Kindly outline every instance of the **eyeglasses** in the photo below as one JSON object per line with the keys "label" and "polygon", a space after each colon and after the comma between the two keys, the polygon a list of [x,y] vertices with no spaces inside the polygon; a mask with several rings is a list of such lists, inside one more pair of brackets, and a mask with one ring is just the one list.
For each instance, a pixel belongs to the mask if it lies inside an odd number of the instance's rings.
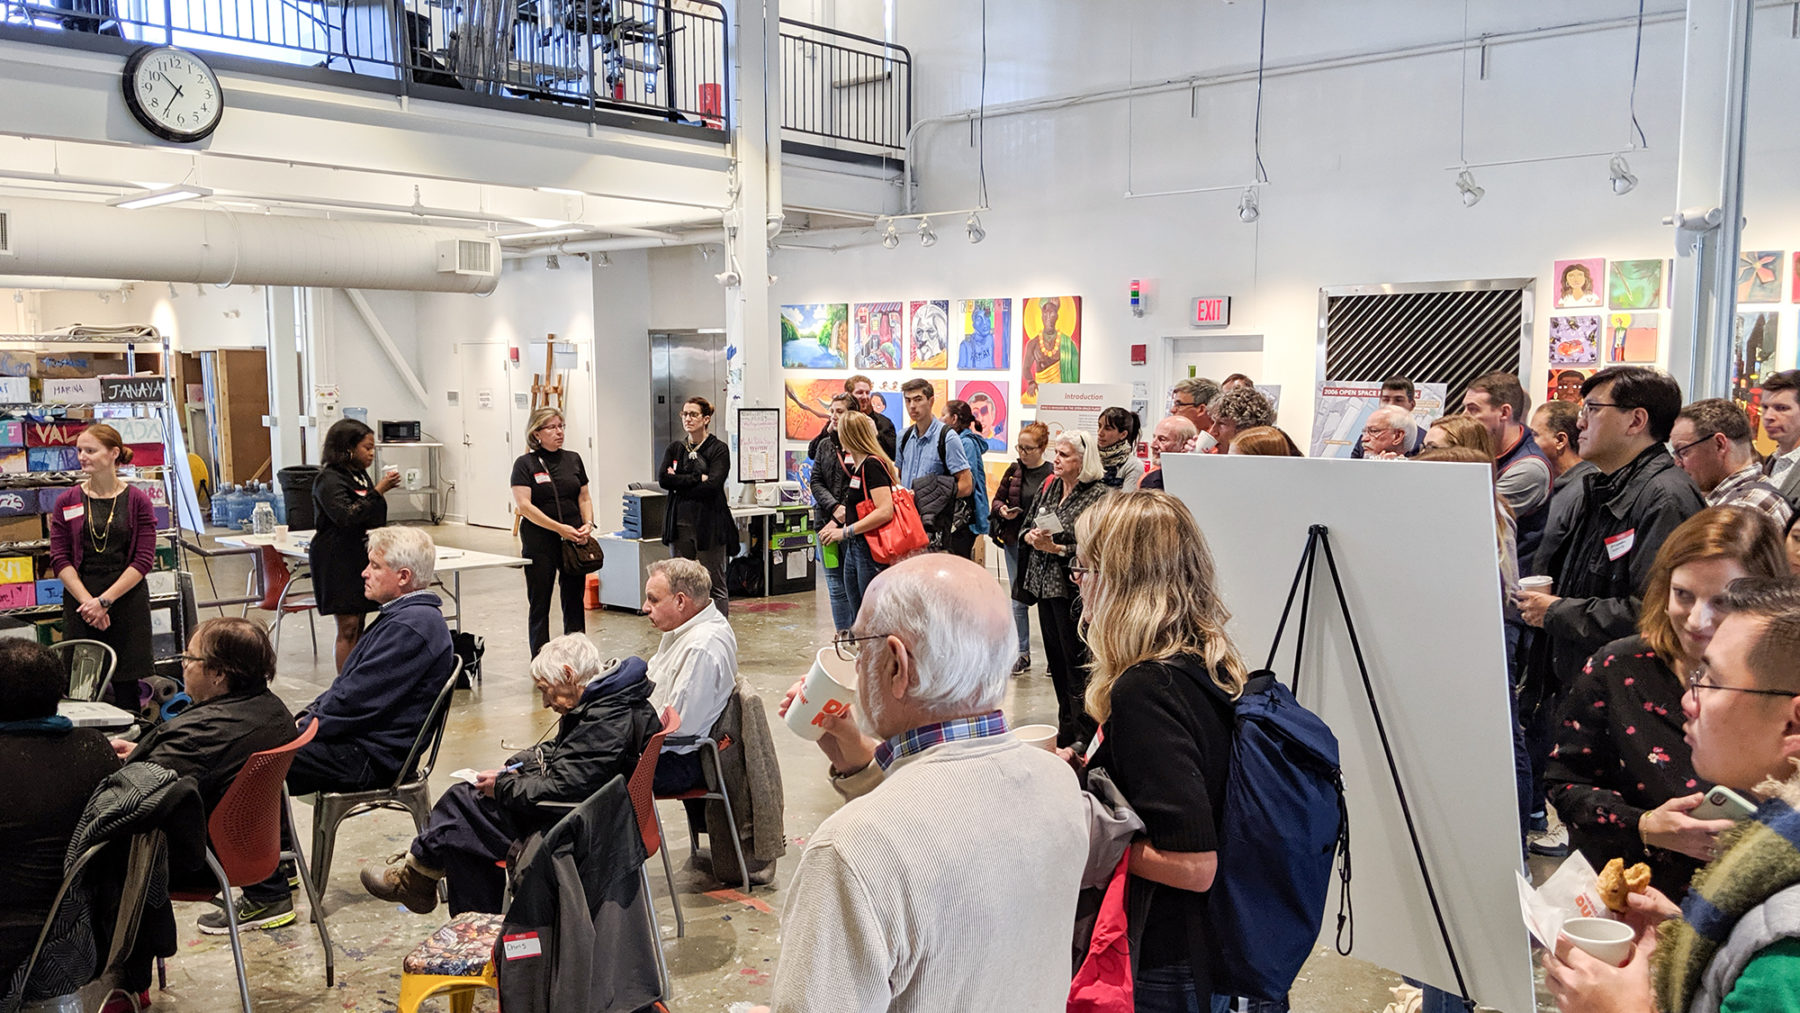
{"label": "eyeglasses", "polygon": [[1082,565],[1078,563],[1071,563],[1069,570],[1071,579],[1078,583],[1084,582],[1095,575],[1095,570],[1088,566]]}
{"label": "eyeglasses", "polygon": [[559,431],[564,431],[567,426],[563,423],[556,423],[552,424],[547,424],[539,427],[538,432]]}
{"label": "eyeglasses", "polygon": [[1716,690],[1792,699],[1800,697],[1800,693],[1778,690],[1722,686],[1709,680],[1707,666],[1703,664],[1691,672],[1687,680],[1688,689],[1693,698],[1695,707],[1699,707],[1699,689]]}
{"label": "eyeglasses", "polygon": [[1583,401],[1578,408],[1578,416],[1585,417],[1595,414],[1598,409],[1610,407],[1628,411],[1627,406],[1617,403],[1590,401]]}
{"label": "eyeglasses", "polygon": [[1173,408],[1195,407],[1199,406],[1199,402],[1185,402],[1171,399],[1168,404]]}
{"label": "eyeglasses", "polygon": [[684,411],[679,414],[684,418],[699,418],[703,417],[703,413],[696,411]]}
{"label": "eyeglasses", "polygon": [[1712,437],[1708,436],[1681,446],[1671,447],[1671,456],[1679,463],[1683,460],[1685,453],[1697,446],[1710,441]]}
{"label": "eyeglasses", "polygon": [[211,659],[201,656],[193,655],[185,653],[177,654],[178,660],[184,663],[191,662],[204,665],[209,664]]}
{"label": "eyeglasses", "polygon": [[853,661],[861,654],[861,642],[887,639],[888,634],[878,634],[858,637],[852,636],[839,638],[834,641],[833,646],[837,654],[842,660]]}

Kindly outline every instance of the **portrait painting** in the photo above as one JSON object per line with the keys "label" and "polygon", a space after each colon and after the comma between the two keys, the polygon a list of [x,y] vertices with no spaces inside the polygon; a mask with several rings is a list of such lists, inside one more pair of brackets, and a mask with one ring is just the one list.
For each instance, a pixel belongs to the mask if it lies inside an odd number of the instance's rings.
{"label": "portrait painting", "polygon": [[1080,383],[1081,327],[1081,296],[1052,296],[1024,298],[1021,311],[1022,374],[1019,400],[1021,404],[1036,405],[1038,385],[1048,383]]}

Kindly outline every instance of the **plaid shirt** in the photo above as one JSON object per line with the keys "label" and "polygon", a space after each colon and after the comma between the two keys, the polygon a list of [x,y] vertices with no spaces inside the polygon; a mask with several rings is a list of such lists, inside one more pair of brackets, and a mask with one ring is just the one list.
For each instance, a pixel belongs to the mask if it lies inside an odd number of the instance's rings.
{"label": "plaid shirt", "polygon": [[877,746],[874,759],[884,772],[899,759],[917,754],[933,746],[941,743],[1004,735],[1009,731],[1006,721],[1000,709],[983,715],[924,725],[892,737]]}
{"label": "plaid shirt", "polygon": [[1760,510],[1774,521],[1778,530],[1785,530],[1792,513],[1792,508],[1773,485],[1763,477],[1759,465],[1751,464],[1722,480],[1706,497],[1708,507],[1730,504]]}

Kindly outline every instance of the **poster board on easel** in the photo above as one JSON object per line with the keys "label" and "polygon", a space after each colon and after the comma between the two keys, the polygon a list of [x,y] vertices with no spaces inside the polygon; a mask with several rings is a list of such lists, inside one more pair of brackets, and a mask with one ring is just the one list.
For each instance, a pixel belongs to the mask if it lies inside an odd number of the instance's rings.
{"label": "poster board on easel", "polygon": [[[1472,999],[1506,1013],[1532,1013],[1534,997],[1529,941],[1518,911],[1515,877],[1522,859],[1510,728],[1512,707],[1504,655],[1490,470],[1487,466],[1215,455],[1164,455],[1165,487],[1191,509],[1214,555],[1221,592],[1234,617],[1228,630],[1248,663],[1261,664],[1275,635],[1291,574],[1314,523],[1327,526],[1370,676],[1440,904]],[[1339,739],[1354,858],[1355,956],[1455,993],[1456,985],[1328,576],[1315,589],[1300,677],[1300,701],[1327,721]],[[1330,946],[1339,888],[1334,879],[1322,945]],[[1407,504],[1431,503],[1431,524],[1408,520]],[[1293,676],[1290,650],[1275,662],[1284,682]],[[1394,564],[1402,561],[1430,560],[1426,574]]]}

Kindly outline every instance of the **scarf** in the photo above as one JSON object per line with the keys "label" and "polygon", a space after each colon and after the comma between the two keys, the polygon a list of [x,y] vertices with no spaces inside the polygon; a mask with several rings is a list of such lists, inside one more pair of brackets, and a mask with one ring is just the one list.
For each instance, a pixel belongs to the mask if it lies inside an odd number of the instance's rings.
{"label": "scarf", "polygon": [[1783,782],[1771,780],[1758,787],[1768,798],[1750,818],[1719,837],[1720,856],[1695,876],[1682,906],[1682,918],[1668,920],[1658,928],[1658,944],[1652,958],[1652,977],[1660,1008],[1675,1013],[1687,1010],[1699,989],[1707,968],[1741,918],[1779,892],[1800,882],[1800,843],[1800,773]]}
{"label": "scarf", "polygon": [[1110,448],[1099,448],[1099,456],[1104,469],[1103,483],[1111,488],[1121,488],[1124,480],[1119,474],[1120,468],[1132,454],[1133,448],[1132,442],[1128,440],[1121,440]]}
{"label": "scarf", "polygon": [[0,722],[0,734],[29,734],[58,733],[72,730],[74,726],[69,718],[59,715],[50,716],[7,722]]}

